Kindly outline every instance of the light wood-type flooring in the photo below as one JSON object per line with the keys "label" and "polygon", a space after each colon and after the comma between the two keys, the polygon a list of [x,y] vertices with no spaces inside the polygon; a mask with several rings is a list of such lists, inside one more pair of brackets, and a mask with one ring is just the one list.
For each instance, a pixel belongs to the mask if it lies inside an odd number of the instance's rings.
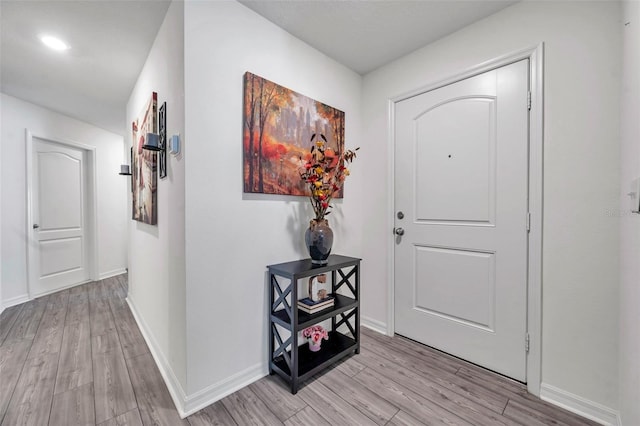
{"label": "light wood-type flooring", "polygon": [[593,423],[541,401],[527,394],[522,385],[401,337],[387,337],[363,328],[361,354],[352,357],[306,382],[296,395],[291,395],[283,381],[277,376],[268,376],[234,393],[185,419],[180,419],[164,383],[125,300],[127,284],[124,275],[66,290],[6,309],[0,317],[0,421],[3,426],[26,425],[42,426],[99,425],[117,426],[134,425],[387,425],[391,426],[432,424],[465,425],[588,425]]}

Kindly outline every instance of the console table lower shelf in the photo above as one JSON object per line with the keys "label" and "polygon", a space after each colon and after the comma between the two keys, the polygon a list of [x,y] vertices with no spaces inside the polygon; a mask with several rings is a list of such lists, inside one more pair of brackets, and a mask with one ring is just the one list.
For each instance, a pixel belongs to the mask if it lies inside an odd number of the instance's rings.
{"label": "console table lower shelf", "polygon": [[[342,358],[360,352],[360,306],[359,297],[360,275],[360,259],[335,254],[328,257],[326,265],[316,265],[307,259],[273,265],[269,265],[269,373],[280,375],[289,385],[293,394],[297,392],[301,382],[308,379]],[[297,303],[300,298],[312,295],[305,292],[298,297],[298,285],[300,281],[305,282],[324,273],[328,283],[332,284],[329,292],[334,298],[334,305],[313,314],[308,314],[299,309]],[[324,321],[330,321],[331,326],[328,332],[329,340],[323,340],[319,351],[312,352],[299,334],[306,328],[318,324]]]}
{"label": "console table lower shelf", "polygon": [[[352,353],[357,353],[358,345],[354,339],[339,332],[329,332],[329,339],[322,341],[321,351],[313,352],[309,350],[308,344],[301,345],[298,349],[298,375],[297,379],[301,382],[321,371],[338,360]],[[273,370],[287,381],[292,380],[291,372],[287,363],[282,355],[274,359],[272,366]],[[291,351],[287,351],[287,355],[291,356]]]}

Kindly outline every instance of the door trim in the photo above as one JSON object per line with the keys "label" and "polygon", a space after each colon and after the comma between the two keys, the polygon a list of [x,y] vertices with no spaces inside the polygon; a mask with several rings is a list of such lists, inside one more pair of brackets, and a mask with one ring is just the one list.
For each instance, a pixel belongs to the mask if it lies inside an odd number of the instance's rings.
{"label": "door trim", "polygon": [[[531,215],[528,245],[527,321],[527,332],[529,336],[529,351],[526,358],[527,391],[535,396],[540,396],[541,374],[541,357],[542,329],[541,325],[542,281],[543,178],[543,147],[544,137],[543,96],[544,42],[540,44],[489,60],[453,75],[391,98],[388,102],[388,168],[389,172],[388,229],[394,228],[395,173],[395,104],[406,99],[521,60],[529,59],[531,106],[529,117],[529,210]],[[388,232],[388,275],[387,335],[395,334],[395,281],[395,251],[394,236]],[[525,343],[523,335],[523,348]]]}
{"label": "door trim", "polygon": [[[35,266],[32,261],[35,242],[32,226],[33,190],[32,172],[33,168],[33,139],[35,138],[78,149],[84,150],[86,154],[87,212],[86,242],[88,250],[88,269],[90,281],[98,281],[98,255],[97,222],[97,205],[96,148],[88,145],[73,141],[32,133],[29,129],[25,129],[26,163],[26,221],[27,259],[27,287],[29,299],[47,294],[45,293],[33,295],[32,281],[36,275]],[[67,287],[78,285],[75,283]]]}

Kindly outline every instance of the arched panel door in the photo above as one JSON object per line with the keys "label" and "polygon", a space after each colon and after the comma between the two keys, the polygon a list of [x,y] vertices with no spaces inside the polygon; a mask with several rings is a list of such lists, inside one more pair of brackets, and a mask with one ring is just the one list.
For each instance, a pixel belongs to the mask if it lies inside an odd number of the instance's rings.
{"label": "arched panel door", "polygon": [[395,219],[396,230],[402,228],[395,241],[395,332],[521,381],[526,381],[527,248],[528,180],[528,59],[397,102],[395,114],[395,206],[405,217]]}
{"label": "arched panel door", "polygon": [[32,233],[30,253],[31,271],[30,284],[32,296],[50,293],[63,288],[89,280],[89,263],[86,236],[87,193],[86,182],[86,154],[84,150],[34,137],[32,153]]}

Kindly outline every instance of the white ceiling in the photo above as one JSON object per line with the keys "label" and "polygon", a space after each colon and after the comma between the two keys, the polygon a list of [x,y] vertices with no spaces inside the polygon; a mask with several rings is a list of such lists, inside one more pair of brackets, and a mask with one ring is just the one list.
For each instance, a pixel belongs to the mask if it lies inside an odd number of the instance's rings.
{"label": "white ceiling", "polygon": [[[73,1],[51,0],[32,1],[22,0],[0,0],[0,80],[2,92],[48,108],[120,134],[125,132],[125,110],[127,101],[168,8],[169,0],[77,0]],[[312,46],[357,72],[363,74],[517,2],[510,0],[239,0],[245,5]],[[44,32],[64,39],[72,48],[63,54],[51,51],[40,43],[38,36]]]}
{"label": "white ceiling", "polygon": [[513,0],[349,0],[238,0],[243,4],[310,45],[362,75],[496,12],[517,2]]}
{"label": "white ceiling", "polygon": [[[0,0],[0,41],[0,52],[1,92],[14,96],[96,125],[119,134],[124,134],[126,104],[168,8],[170,1],[101,1],[97,0],[63,1],[52,0],[36,1],[14,1]],[[72,48],[65,52],[55,52],[44,46],[39,39],[40,34],[50,34],[64,39]]]}

